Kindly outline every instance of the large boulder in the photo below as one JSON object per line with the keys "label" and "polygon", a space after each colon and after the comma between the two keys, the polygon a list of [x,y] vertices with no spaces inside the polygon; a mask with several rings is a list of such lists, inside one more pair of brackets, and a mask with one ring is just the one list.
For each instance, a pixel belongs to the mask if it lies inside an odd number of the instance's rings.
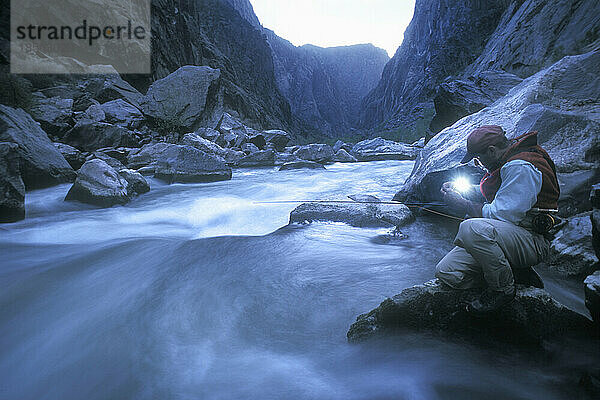
{"label": "large boulder", "polygon": [[355,144],[352,149],[352,155],[361,161],[394,160],[410,160],[415,159],[419,150],[412,146],[377,137],[373,139],[364,140]]}
{"label": "large boulder", "polygon": [[356,162],[358,161],[355,157],[348,153],[345,149],[341,148],[335,153],[334,159],[333,160],[337,162]]}
{"label": "large boulder", "polygon": [[154,82],[150,87],[141,105],[142,110],[144,114],[164,124],[177,128],[195,128],[197,124],[202,118],[210,92],[214,90],[219,81],[220,71],[206,66],[183,66],[166,77]]}
{"label": "large boulder", "polygon": [[550,267],[553,270],[564,276],[574,276],[581,277],[586,276],[595,270],[595,264],[598,260],[596,257],[592,244],[592,226],[589,211],[569,218],[567,224],[557,232],[551,244],[551,253],[546,262]]}
{"label": "large boulder", "polygon": [[120,176],[117,171],[101,159],[94,159],[86,162],[77,173],[77,179],[65,197],[65,201],[70,201],[74,200],[102,207],[110,207],[114,205],[127,203],[130,200],[127,189],[128,182]]}
{"label": "large boulder", "polygon": [[27,190],[51,186],[56,184],[74,181],[76,174],[61,153],[56,149],[45,133],[29,114],[22,110],[0,105],[0,141],[17,143],[20,162],[20,173]]}
{"label": "large boulder", "polygon": [[54,142],[53,144],[58,151],[62,154],[65,159],[74,170],[78,170],[85,162],[86,158],[83,153],[74,147],[63,143]]}
{"label": "large boulder", "polygon": [[135,150],[129,153],[127,160],[128,168],[137,169],[144,167],[154,167],[161,154],[171,147],[177,146],[173,144],[162,142],[152,143],[142,146],[139,150]]}
{"label": "large boulder", "polygon": [[333,147],[334,152],[336,153],[341,149],[343,149],[348,152],[351,152],[353,146],[344,142],[340,140],[337,140]]}
{"label": "large boulder", "polygon": [[306,161],[299,158],[293,154],[287,153],[275,153],[274,165],[282,165],[288,163],[303,161]]}
{"label": "large boulder", "polygon": [[560,336],[567,333],[588,335],[593,333],[592,323],[586,318],[554,300],[545,290],[529,287],[519,287],[514,301],[503,307],[487,315],[475,317],[466,312],[464,304],[474,299],[477,294],[475,290],[455,290],[448,288],[435,279],[431,281],[405,289],[399,294],[385,300],[375,309],[359,316],[349,329],[347,335],[349,342],[358,342],[379,335],[406,330],[425,331],[480,340],[484,338],[492,341],[513,342],[521,344],[541,344],[544,340]]}
{"label": "large boulder", "polygon": [[286,146],[291,140],[290,134],[284,131],[280,130],[269,130],[264,132],[264,136],[267,143],[271,143],[274,147],[276,151],[280,152],[284,151]]}
{"label": "large boulder", "polygon": [[45,132],[50,135],[61,136],[71,128],[70,122],[73,114],[72,106],[73,104],[73,99],[65,99],[58,97],[47,98],[45,97],[37,97],[29,111],[34,120],[38,121]]}
{"label": "large boulder", "polygon": [[593,320],[598,324],[600,324],[600,271],[597,271],[590,275],[584,280],[584,284],[585,304],[588,309],[589,310]]}
{"label": "large boulder", "polygon": [[184,136],[181,141],[181,145],[188,145],[196,148],[207,153],[216,155],[220,157],[224,158],[227,151],[217,144],[206,139],[199,135],[199,134],[195,132],[193,133],[189,133]]}
{"label": "large boulder", "polygon": [[243,157],[237,161],[237,165],[241,167],[271,166],[275,165],[274,164],[275,158],[275,152],[271,150],[261,150],[248,155]]}
{"label": "large boulder", "polygon": [[302,223],[316,221],[344,222],[352,226],[361,227],[384,227],[401,226],[412,221],[414,217],[411,211],[404,204],[392,205],[388,204],[334,203],[303,203],[294,209],[290,215],[290,223]]}
{"label": "large boulder", "polygon": [[25,186],[21,178],[19,167],[19,160],[18,145],[7,142],[0,142],[0,223],[9,222],[14,222],[25,218],[25,209],[24,204],[25,190]]}
{"label": "large boulder", "polygon": [[100,122],[94,122],[85,120],[79,122],[64,136],[63,140],[69,144],[83,151],[94,151],[101,148],[108,147],[135,147],[139,146],[139,142],[133,132],[121,126]]}
{"label": "large boulder", "polygon": [[167,148],[159,154],[156,164],[155,171],[155,177],[170,183],[178,182],[185,183],[210,182],[232,179],[232,170],[227,166],[222,158],[206,153],[191,146],[179,145],[175,145]]}
{"label": "large boulder", "polygon": [[509,91],[507,95],[475,114],[469,115],[442,131],[431,139],[419,154],[412,172],[402,189],[394,198],[400,201],[429,201],[439,199],[423,197],[428,193],[439,193],[439,186],[435,188],[424,188],[424,183],[427,177],[433,174],[440,175],[435,181],[452,180],[453,169],[457,168],[466,151],[466,138],[473,129],[482,125],[494,124],[502,126],[510,139],[530,131],[539,131],[538,141],[549,153],[555,162],[558,171],[566,173],[581,170],[590,170],[598,165],[600,152],[596,152],[600,133],[600,53],[592,52],[582,55],[566,57],[550,67],[525,80]]}
{"label": "large boulder", "polygon": [[138,128],[143,122],[144,118],[139,109],[125,101],[121,99],[116,99],[102,104],[101,107],[105,115],[107,122],[130,129]]}
{"label": "large boulder", "polygon": [[324,144],[307,144],[299,147],[293,154],[298,157],[304,160],[312,161],[321,163],[332,162],[334,157],[333,149],[330,145]]}
{"label": "large boulder", "polygon": [[520,83],[522,79],[515,75],[502,71],[484,71],[474,76],[470,76],[464,79],[448,78],[437,88],[434,100],[436,114],[431,122],[430,127],[433,132],[436,133],[449,126],[461,118],[479,111],[493,102],[507,94],[510,89]]}

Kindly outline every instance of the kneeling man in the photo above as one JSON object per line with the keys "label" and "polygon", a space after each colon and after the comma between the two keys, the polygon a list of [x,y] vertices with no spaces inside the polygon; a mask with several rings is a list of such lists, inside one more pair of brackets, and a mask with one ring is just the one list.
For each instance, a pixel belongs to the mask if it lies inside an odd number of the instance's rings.
{"label": "kneeling man", "polygon": [[[472,217],[461,223],[454,242],[455,246],[436,266],[436,277],[449,286],[456,289],[485,288],[480,297],[466,306],[469,311],[480,313],[491,311],[511,301],[515,294],[515,277],[521,282],[543,287],[542,282],[531,267],[541,262],[548,253],[550,244],[543,232],[549,227],[543,222],[554,221],[550,213],[556,212],[559,195],[559,188],[554,164],[548,153],[537,144],[537,132],[528,133],[509,141],[500,126],[490,125],[477,128],[467,137],[467,154],[461,162],[466,163],[473,159],[488,170],[480,184],[480,189],[487,202],[481,204],[464,199],[448,182],[441,187],[445,202],[455,209]],[[540,228],[540,216],[544,227]]]}

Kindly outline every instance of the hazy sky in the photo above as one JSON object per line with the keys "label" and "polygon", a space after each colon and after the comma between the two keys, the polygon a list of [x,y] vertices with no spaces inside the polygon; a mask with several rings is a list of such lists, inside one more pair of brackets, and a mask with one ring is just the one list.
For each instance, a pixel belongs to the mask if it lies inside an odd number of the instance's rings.
{"label": "hazy sky", "polygon": [[391,57],[402,42],[403,34],[413,15],[415,0],[250,0],[259,19],[263,26],[274,31],[278,35],[298,46],[308,43],[324,47],[364,43],[371,43],[378,47],[385,49]]}

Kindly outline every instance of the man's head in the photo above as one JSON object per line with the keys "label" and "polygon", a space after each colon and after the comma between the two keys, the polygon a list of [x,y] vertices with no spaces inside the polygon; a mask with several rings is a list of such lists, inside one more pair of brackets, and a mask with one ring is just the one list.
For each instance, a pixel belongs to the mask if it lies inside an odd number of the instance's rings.
{"label": "man's head", "polygon": [[472,131],[467,138],[467,153],[460,163],[468,163],[471,159],[476,158],[487,169],[491,171],[499,167],[501,160],[507,149],[510,145],[510,141],[507,139],[503,130],[500,126],[494,125],[484,125]]}

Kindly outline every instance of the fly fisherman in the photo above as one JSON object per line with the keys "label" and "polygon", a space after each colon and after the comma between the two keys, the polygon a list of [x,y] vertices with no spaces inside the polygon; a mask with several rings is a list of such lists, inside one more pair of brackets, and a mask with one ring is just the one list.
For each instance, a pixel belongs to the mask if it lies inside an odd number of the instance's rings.
{"label": "fly fisherman", "polygon": [[554,164],[548,153],[537,144],[537,132],[528,133],[509,141],[500,126],[489,125],[479,127],[470,133],[467,139],[467,153],[460,163],[466,163],[473,159],[488,170],[480,184],[481,191],[487,202],[482,204],[467,200],[449,182],[443,185],[441,191],[447,204],[454,209],[471,217],[460,224],[459,231],[454,241],[455,247],[436,265],[436,277],[449,286],[455,289],[485,288],[477,299],[467,304],[467,310],[476,313],[486,313],[512,301],[515,295],[515,282],[543,288],[542,281],[531,267],[541,262],[549,251],[548,231],[556,221],[549,210],[556,210],[559,196],[559,188]]}

